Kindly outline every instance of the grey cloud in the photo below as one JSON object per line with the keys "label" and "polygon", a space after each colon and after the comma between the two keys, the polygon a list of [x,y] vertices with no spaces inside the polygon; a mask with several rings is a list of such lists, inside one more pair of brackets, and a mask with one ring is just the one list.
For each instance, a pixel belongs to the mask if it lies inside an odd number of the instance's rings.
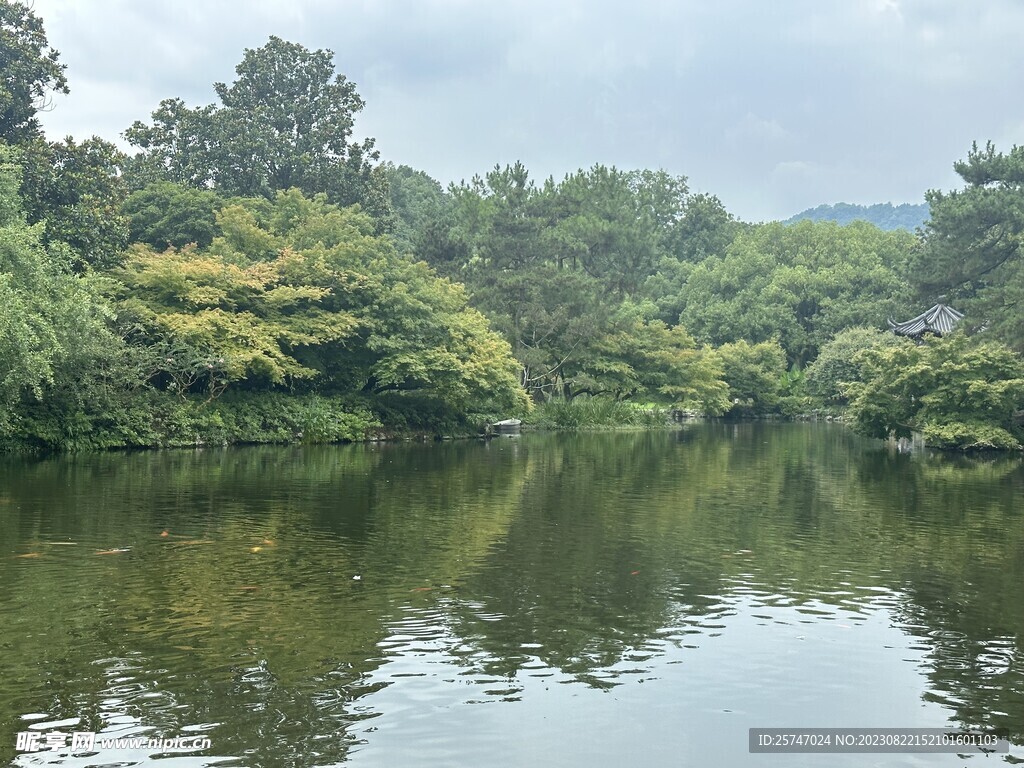
{"label": "grey cloud", "polygon": [[339,69],[356,82],[367,105],[356,126],[359,133],[375,136],[385,158],[422,168],[447,183],[521,158],[538,179],[600,162],[625,167],[658,167],[690,177],[693,188],[718,194],[730,209],[748,220],[782,217],[823,202],[919,201],[927,188],[955,185],[950,168],[975,139],[1019,142],[1024,125],[1024,107],[1019,103],[1024,55],[1017,39],[1024,26],[1024,8],[1012,0],[974,4],[951,0],[796,0],[780,3],[723,0],[719,3],[588,0],[483,3],[464,0],[305,2],[262,0],[245,4],[188,0],[152,2],[36,0],[52,41],[68,64],[72,91],[45,120],[51,132],[113,137],[134,120],[146,117],[162,97],[178,96],[195,105],[212,101],[211,82],[230,80],[243,48],[261,45],[271,33],[335,53]]}

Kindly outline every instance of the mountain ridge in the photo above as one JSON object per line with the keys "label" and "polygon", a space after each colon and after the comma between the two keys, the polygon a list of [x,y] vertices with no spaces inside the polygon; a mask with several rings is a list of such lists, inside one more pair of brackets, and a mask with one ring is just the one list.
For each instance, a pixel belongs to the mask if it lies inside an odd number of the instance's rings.
{"label": "mountain ridge", "polygon": [[884,230],[904,229],[912,232],[923,226],[930,216],[928,203],[915,204],[905,203],[894,205],[888,202],[869,205],[862,205],[839,202],[835,204],[823,204],[803,211],[782,222],[788,225],[804,220],[819,221],[832,221],[844,226],[858,220],[867,221]]}

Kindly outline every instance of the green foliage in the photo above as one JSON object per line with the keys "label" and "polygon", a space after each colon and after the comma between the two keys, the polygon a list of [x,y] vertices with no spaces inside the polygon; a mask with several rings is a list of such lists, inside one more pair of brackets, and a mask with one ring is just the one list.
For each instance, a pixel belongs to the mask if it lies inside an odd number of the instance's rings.
{"label": "green foliage", "polygon": [[152,125],[137,122],[124,133],[130,143],[145,151],[134,172],[142,182],[162,178],[199,189],[213,186],[221,195],[272,198],[276,192],[296,187],[310,195],[324,191],[332,201],[344,205],[361,203],[377,216],[388,214],[384,177],[373,175],[371,162],[378,157],[371,138],[359,143],[351,141],[355,115],[364,107],[353,83],[334,71],[333,52],[325,50],[310,51],[302,46],[272,36],[264,47],[246,50],[234,83],[213,85],[221,104],[189,109],[181,99],[165,99],[152,116]]}
{"label": "green foliage", "polygon": [[780,374],[778,387],[780,392],[778,411],[786,417],[798,417],[810,413],[814,408],[815,403],[807,391],[807,379],[805,369],[794,367]]}
{"label": "green foliage", "polygon": [[4,444],[43,450],[233,442],[330,441],[359,439],[389,416],[391,427],[456,432],[529,409],[509,346],[468,303],[464,289],[396,252],[388,239],[374,235],[375,223],[355,208],[339,209],[320,197],[310,200],[295,189],[267,200],[240,200],[218,211],[218,235],[205,249],[190,245],[158,252],[148,245],[135,244],[122,266],[102,281],[105,291],[117,300],[117,337],[111,331],[113,315],[99,296],[98,278],[80,278],[60,269],[39,243],[39,227],[29,228],[18,217],[14,163],[9,163],[1,209],[11,220],[0,235],[3,340],[0,361],[5,397],[0,414]]}
{"label": "green foliage", "polygon": [[691,336],[681,327],[670,328],[660,321],[646,319],[641,308],[625,304],[613,319],[605,333],[592,341],[589,354],[570,366],[565,366],[562,372],[565,394],[571,396],[585,392],[591,394],[611,394],[617,399],[642,398],[718,415],[728,408],[727,387],[722,380],[722,367],[719,359],[712,351],[698,347]]}
{"label": "green foliage", "polygon": [[651,319],[653,304],[636,313],[635,298],[671,247],[690,248],[699,253],[731,221],[713,198],[689,198],[685,180],[662,172],[638,171],[626,172],[600,165],[536,187],[524,166],[517,163],[451,189],[452,227],[444,238],[433,232],[425,244],[449,273],[466,282],[474,302],[509,340],[522,367],[522,382],[535,398],[612,392],[618,398],[652,395],[670,401],[700,402],[715,412],[724,408],[724,386],[685,331]]}
{"label": "green foliage", "polygon": [[22,215],[16,191],[19,167],[13,152],[0,146],[0,325],[0,433],[16,432],[24,421],[31,420],[37,409],[55,407],[75,416],[70,420],[79,424],[90,419],[89,414],[124,395],[131,382],[130,368],[124,365],[125,345],[109,329],[110,311],[94,278],[75,277],[62,264],[59,253],[48,252],[42,240],[42,225],[29,226]]}
{"label": "green foliage", "polygon": [[301,384],[321,392],[355,392],[432,402],[448,414],[518,412],[527,406],[508,346],[468,304],[464,288],[437,277],[425,264],[412,262],[395,251],[388,239],[373,235],[374,222],[356,209],[339,209],[320,197],[310,200],[296,190],[278,194],[273,202],[251,201],[226,206],[217,214],[221,233],[206,250],[188,248],[161,253],[136,245],[122,271],[122,320],[140,331],[153,351],[152,380],[182,395],[205,393],[211,400],[233,382],[249,389]]}
{"label": "green foliage", "polygon": [[301,364],[290,352],[294,346],[315,344],[349,335],[355,322],[350,318],[324,313],[317,305],[324,293],[322,289],[291,285],[286,275],[293,255],[283,253],[271,263],[259,262],[240,266],[190,248],[159,253],[138,245],[117,275],[122,283],[122,323],[141,329],[154,351],[152,376],[183,396],[199,388],[215,397],[228,383],[246,380],[279,384],[316,375],[316,371]]}
{"label": "green foliage", "polygon": [[681,262],[697,263],[710,256],[722,255],[735,237],[744,227],[726,210],[721,202],[716,196],[702,193],[691,196],[685,200],[682,211],[682,215],[671,229],[667,241],[667,249],[671,257]]}
{"label": "green foliage", "polygon": [[637,427],[652,427],[665,426],[668,421],[668,413],[666,409],[655,407],[644,407],[606,397],[582,396],[569,400],[559,398],[551,400],[536,407],[528,420],[531,425],[545,429],[573,430],[591,428],[632,426]]}
{"label": "green foliage", "polygon": [[953,165],[967,186],[962,189],[946,193],[932,189],[926,196],[931,208],[931,219],[926,226],[923,247],[917,252],[911,275],[924,299],[932,302],[939,293],[948,295],[957,308],[966,313],[965,323],[968,328],[986,328],[988,333],[1019,350],[1024,349],[1024,315],[1018,310],[1024,295],[1024,261],[1021,250],[1024,239],[1024,147],[1014,147],[1006,154],[998,152],[990,142],[983,150],[974,145],[965,160]]}
{"label": "green foliage", "polygon": [[0,0],[0,99],[0,139],[11,144],[21,144],[37,138],[41,133],[36,113],[45,105],[49,91],[68,93],[68,88],[64,73],[65,65],[59,63],[59,52],[49,47],[42,21],[33,11],[31,6],[15,0]]}
{"label": "green foliage", "polygon": [[439,266],[451,259],[436,253],[437,249],[428,247],[429,238],[440,233],[439,224],[446,224],[449,229],[455,223],[448,218],[452,202],[438,182],[425,173],[404,165],[396,166],[392,163],[384,163],[380,167],[386,177],[391,206],[397,219],[393,235],[396,245],[400,250],[414,252],[433,266]]}
{"label": "green foliage", "polygon": [[776,340],[752,344],[742,340],[737,342],[724,344],[714,351],[722,362],[723,376],[729,388],[728,397],[731,402],[730,413],[734,415],[764,414],[776,410],[779,405],[783,387],[783,378],[786,373],[785,353]]}
{"label": "green foliage", "polygon": [[949,422],[944,424],[926,423],[923,428],[923,434],[927,444],[934,447],[944,449],[973,450],[1018,450],[1021,446],[1020,441],[1005,429],[990,424],[978,423]]}
{"label": "green foliage", "polygon": [[909,437],[912,431],[919,430],[943,447],[1018,447],[1022,436],[1020,420],[1024,396],[1024,361],[1010,349],[996,342],[979,342],[957,333],[941,339],[932,339],[920,346],[907,343],[896,346],[870,349],[860,353],[865,381],[849,385],[851,400],[849,412],[858,431],[873,437]]}
{"label": "green foliage", "polygon": [[865,381],[864,358],[858,353],[867,350],[904,346],[912,342],[889,332],[856,325],[837,334],[823,346],[817,358],[806,370],[807,392],[824,405],[842,405],[848,402],[847,392],[848,384]]}
{"label": "green foliage", "polygon": [[496,169],[485,177],[452,189],[454,228],[445,238],[433,237],[436,252],[451,265],[446,271],[464,281],[472,294],[474,305],[491,318],[498,330],[509,340],[522,369],[521,382],[534,394],[556,387],[562,367],[580,355],[579,348],[586,338],[594,334],[609,310],[600,305],[600,285],[596,279],[552,257],[549,244],[541,238],[546,226],[543,210],[549,198],[530,181],[526,169],[518,164],[504,169]]}
{"label": "green foliage", "polygon": [[331,443],[363,440],[382,425],[367,405],[355,402],[351,398],[266,392],[230,395],[210,404],[169,398],[151,389],[144,389],[119,402],[104,401],[102,412],[92,409],[70,408],[58,399],[29,408],[17,427],[0,438],[0,447],[39,452],[59,451],[76,452],[101,449],[273,443]]}
{"label": "green foliage", "polygon": [[580,171],[567,177],[557,187],[549,182],[546,192],[558,218],[547,237],[562,264],[570,258],[573,264],[601,282],[619,297],[634,296],[641,284],[653,271],[673,225],[683,218],[687,192],[686,180],[660,171],[625,172],[597,165],[587,171]]}
{"label": "green foliage", "polygon": [[126,227],[118,209],[123,197],[123,185],[118,173],[124,157],[113,144],[94,137],[79,144],[69,137],[65,141],[49,143],[43,137],[37,116],[38,110],[47,108],[49,93],[69,93],[63,65],[59,63],[59,53],[49,47],[42,21],[34,13],[31,5],[11,0],[0,1],[0,143],[18,149],[16,157],[4,152],[3,163],[16,162],[20,165],[16,175],[20,188],[18,207],[30,224],[45,223],[39,235],[42,246],[52,251],[69,248],[73,265],[81,270],[88,266],[107,266],[113,263],[125,243]]}
{"label": "green foliage", "polygon": [[[149,124],[135,123],[124,135],[140,152],[131,159],[103,140],[44,142],[35,115],[48,90],[67,91],[63,71],[36,15],[20,4],[0,0],[0,140],[19,145],[0,150],[0,423],[10,439],[53,447],[144,445],[249,434],[279,440],[299,432],[331,440],[360,431],[309,404],[318,426],[298,429],[299,415],[263,428],[248,404],[224,411],[227,402],[273,403],[285,391],[307,398],[356,398],[381,422],[416,431],[451,431],[528,411],[530,400],[550,402],[551,424],[635,418],[626,400],[677,406],[712,414],[794,413],[816,401],[830,408],[850,400],[861,430],[877,435],[923,428],[934,443],[1006,446],[1019,438],[1018,361],[1003,348],[943,341],[919,348],[869,330],[914,308],[908,274],[920,293],[951,292],[972,326],[1021,349],[1024,273],[1019,251],[1024,230],[1024,150],[974,149],[956,168],[967,185],[961,192],[928,194],[932,215],[922,245],[906,232],[884,232],[864,222],[746,225],[736,221],[714,195],[690,194],[686,178],[661,171],[626,171],[600,165],[537,185],[520,162],[445,190],[422,171],[377,161],[373,140],[353,141],[354,118],[364,105],[351,81],[335,73],[333,55],[272,37],[263,47],[246,50],[232,84],[215,83],[218,103],[193,109],[177,98],[162,101]],[[914,207],[873,206],[868,213],[904,216]],[[807,216],[858,214],[842,204]]]}
{"label": "green foliage", "polygon": [[691,270],[678,298],[683,309],[680,320],[702,342],[721,344],[743,339],[756,344],[778,336],[790,362],[802,365],[815,357],[823,342],[839,331],[853,325],[881,325],[908,303],[908,289],[900,274],[914,239],[906,232],[883,232],[868,224],[857,223],[847,227],[805,222],[789,227],[779,224],[763,225],[738,234],[723,257],[710,257]]}
{"label": "green foliage", "polygon": [[182,248],[193,243],[201,248],[208,247],[217,233],[216,213],[220,206],[220,200],[214,191],[194,189],[166,181],[152,183],[128,196],[122,207],[122,213],[128,217],[131,241],[149,245],[156,249],[171,248]]}
{"label": "green foliage", "polygon": [[355,406],[346,398],[264,392],[221,399],[207,408],[181,406],[167,410],[167,419],[158,438],[159,444],[168,446],[217,445],[248,443],[331,443],[363,440],[381,425],[366,406]]}
{"label": "green foliage", "polygon": [[70,249],[74,266],[80,271],[88,267],[104,269],[117,264],[128,239],[128,223],[120,208],[127,192],[121,173],[125,156],[112,144],[94,136],[78,144],[71,137],[61,142],[47,143],[39,139],[21,147],[23,172],[21,194],[29,223],[45,223],[43,238],[48,247],[65,247]]}

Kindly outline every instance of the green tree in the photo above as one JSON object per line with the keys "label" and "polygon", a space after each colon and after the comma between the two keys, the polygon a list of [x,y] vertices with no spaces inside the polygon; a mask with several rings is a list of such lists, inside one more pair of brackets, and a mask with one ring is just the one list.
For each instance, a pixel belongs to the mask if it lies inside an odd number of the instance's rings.
{"label": "green tree", "polygon": [[15,152],[0,145],[0,434],[6,440],[26,436],[52,447],[76,447],[97,421],[115,422],[123,413],[125,397],[134,380],[124,343],[110,331],[111,310],[101,297],[95,279],[75,276],[67,268],[65,249],[44,244],[42,224],[30,225],[25,220],[18,195],[20,164]]}
{"label": "green tree", "polygon": [[48,310],[48,303],[59,298],[53,290],[52,282],[55,277],[47,267],[48,258],[41,244],[39,228],[29,228],[21,216],[17,200],[16,166],[7,161],[0,168],[0,192],[4,205],[3,217],[0,221],[0,344],[0,391],[3,399],[0,405],[0,427],[9,427],[15,405],[24,394],[41,396],[43,387],[53,380],[53,353],[57,346],[57,331]]}
{"label": "green tree", "polygon": [[547,193],[535,185],[520,162],[451,188],[453,227],[446,233],[434,231],[429,241],[435,263],[468,286],[474,306],[486,314],[511,345],[521,367],[521,381],[535,396],[555,386],[561,366],[577,353],[583,338],[595,328],[590,311],[596,304],[597,281],[585,274],[571,272],[553,254],[546,213]]}
{"label": "green tree", "polygon": [[669,324],[677,324],[685,305],[683,290],[695,266],[711,256],[722,257],[737,235],[746,226],[734,220],[716,196],[705,194],[687,196],[682,216],[668,230],[663,251],[653,272],[644,282],[642,294],[658,306],[660,319]]}
{"label": "green tree", "polygon": [[301,364],[291,353],[294,347],[319,343],[350,331],[354,321],[336,316],[328,317],[316,306],[324,292],[315,288],[289,286],[281,273],[288,269],[289,253],[281,253],[272,261],[239,265],[189,248],[158,253],[147,247],[135,247],[118,276],[123,284],[121,309],[122,321],[144,330],[144,338],[154,349],[149,377],[183,397],[194,391],[202,391],[212,398],[220,394],[229,383],[248,380],[251,385],[281,384],[315,376],[317,372]]}
{"label": "green tree", "polygon": [[680,326],[670,328],[660,321],[646,318],[648,308],[627,304],[623,305],[604,332],[592,341],[585,355],[563,370],[566,393],[574,396],[584,393],[594,395],[607,394],[619,399],[642,398],[716,415],[728,409],[728,388],[722,380],[721,360],[709,349],[698,347],[693,338]]}
{"label": "green tree", "polygon": [[864,358],[859,353],[868,350],[905,346],[909,341],[890,332],[862,326],[856,326],[844,330],[837,334],[822,347],[818,357],[806,368],[806,383],[809,394],[828,405],[842,405],[848,403],[847,392],[850,384],[865,381]]}
{"label": "green tree", "polygon": [[736,235],[743,227],[725,208],[717,196],[702,193],[690,196],[686,199],[682,217],[675,224],[671,230],[667,249],[671,256],[680,261],[696,263],[710,256],[723,254]]}
{"label": "green tree", "polygon": [[148,244],[154,248],[174,247],[181,248],[189,244],[195,244],[201,248],[209,246],[217,232],[215,215],[222,202],[213,190],[200,190],[165,181],[152,183],[128,196],[122,207],[122,212],[128,219],[131,241]]}
{"label": "green tree", "polygon": [[558,186],[549,181],[547,189],[554,220],[550,236],[560,264],[570,263],[600,281],[621,298],[634,296],[645,279],[652,273],[665,246],[669,231],[683,216],[687,191],[685,178],[671,176],[664,172],[643,171],[625,172],[597,164],[589,170],[569,175]]}
{"label": "green tree", "polygon": [[252,390],[286,386],[303,391],[357,395],[405,416],[420,412],[420,425],[456,423],[472,414],[515,412],[526,406],[509,346],[489,326],[482,314],[469,308],[464,288],[437,277],[426,264],[399,255],[388,238],[376,235],[373,219],[355,209],[331,206],[322,195],[310,200],[295,189],[278,194],[273,201],[256,199],[225,206],[217,215],[220,233],[207,249],[188,248],[160,253],[138,245],[120,276],[124,283],[122,317],[143,330],[144,337],[153,340],[154,379],[177,392],[215,397],[228,384]]}
{"label": "green tree", "polygon": [[743,339],[755,343],[778,337],[791,364],[801,365],[815,358],[822,344],[837,332],[853,325],[882,325],[888,317],[900,314],[910,304],[903,266],[915,240],[907,232],[884,232],[871,225],[858,222],[843,228],[831,223],[801,222],[791,227],[776,223],[756,227],[739,234],[722,257],[710,257],[692,268],[679,296],[683,309],[679,319],[700,341],[721,344]]}
{"label": "green tree", "polygon": [[510,342],[522,368],[522,381],[536,398],[596,389],[588,384],[570,384],[600,353],[595,344],[603,335],[617,333],[613,319],[621,303],[637,294],[664,252],[672,229],[683,219],[687,197],[686,179],[652,171],[626,172],[600,165],[568,176],[557,184],[552,178],[538,187],[520,162],[451,188],[451,226],[446,230],[428,229],[419,253],[425,253],[447,273],[467,283],[474,304],[487,314]]}
{"label": "green tree", "polygon": [[1024,237],[1024,147],[1015,146],[1007,153],[997,152],[989,142],[983,150],[974,144],[966,159],[953,165],[965,184],[965,188],[946,193],[936,190],[928,191],[926,198],[931,208],[931,218],[925,226],[923,246],[915,255],[915,262],[910,273],[923,299],[932,302],[940,294],[946,294],[967,313],[966,324],[974,329],[985,327],[999,339],[1019,350],[1024,349],[1024,260],[1021,256]]}
{"label": "green tree", "polygon": [[776,340],[754,344],[742,341],[724,344],[715,350],[722,363],[723,377],[728,385],[728,395],[731,404],[730,411],[734,414],[762,414],[778,409],[781,393],[781,383],[786,371],[786,354]]}
{"label": "green tree", "polygon": [[401,249],[413,252],[433,265],[435,261],[448,262],[450,258],[437,253],[437,249],[428,249],[427,253],[422,252],[432,232],[437,233],[437,224],[446,224],[449,230],[454,223],[450,216],[451,201],[440,184],[423,171],[416,170],[406,165],[396,166],[392,163],[385,163],[380,166],[387,179],[387,185],[390,195],[390,204],[395,213],[396,223],[393,235],[397,246]]}
{"label": "green tree", "polygon": [[59,52],[50,48],[41,19],[33,12],[31,5],[11,0],[0,0],[0,141],[19,148],[20,205],[29,223],[45,222],[42,239],[47,247],[60,243],[71,249],[73,265],[80,269],[87,265],[110,266],[124,246],[127,229],[118,209],[125,196],[119,172],[124,158],[115,146],[96,137],[77,143],[69,137],[63,141],[50,143],[43,137],[37,116],[39,111],[49,108],[48,96],[52,93],[69,93],[64,66],[59,61]]}
{"label": "green tree", "polygon": [[978,342],[960,332],[947,337],[930,339],[922,345],[905,342],[895,346],[870,349],[860,353],[865,381],[848,385],[851,401],[849,411],[859,432],[874,437],[909,437],[913,431],[921,431],[930,444],[945,448],[1020,448],[1022,435],[1021,419],[1024,414],[1024,361],[1008,347],[996,342]]}
{"label": "green tree", "polygon": [[264,47],[246,50],[234,83],[213,85],[221,104],[189,109],[181,99],[165,99],[153,114],[150,126],[138,121],[124,133],[129,142],[145,152],[136,169],[141,179],[153,180],[153,173],[162,171],[165,179],[198,188],[214,186],[221,195],[272,198],[276,192],[296,187],[308,195],[325,191],[331,201],[343,205],[359,203],[378,216],[388,215],[385,177],[374,175],[372,162],[378,158],[373,139],[352,142],[355,115],[365,106],[354,85],[342,75],[336,74],[331,50],[313,51],[273,36]]}
{"label": "green tree", "polygon": [[47,244],[61,244],[71,249],[74,267],[82,269],[87,266],[107,268],[117,264],[128,241],[128,222],[121,208],[128,192],[121,174],[125,156],[112,144],[95,136],[78,144],[69,136],[64,141],[47,143],[40,139],[25,145],[22,151],[23,178],[22,195],[29,223],[45,223],[44,239]]}
{"label": "green tree", "polygon": [[59,63],[59,52],[49,47],[42,21],[29,6],[15,0],[0,0],[0,99],[0,139],[14,145],[23,144],[40,136],[40,129],[37,114],[39,110],[46,107],[48,94],[52,92],[67,93],[68,89],[64,73],[65,65]]}

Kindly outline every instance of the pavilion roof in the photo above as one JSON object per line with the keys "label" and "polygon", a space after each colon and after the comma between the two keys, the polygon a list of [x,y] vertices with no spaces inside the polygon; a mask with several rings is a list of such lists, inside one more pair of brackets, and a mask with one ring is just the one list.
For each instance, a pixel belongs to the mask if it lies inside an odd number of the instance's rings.
{"label": "pavilion roof", "polygon": [[908,321],[896,323],[889,319],[889,325],[895,334],[911,337],[919,337],[926,333],[931,333],[939,336],[950,333],[962,319],[964,314],[943,303],[939,303],[920,315]]}

